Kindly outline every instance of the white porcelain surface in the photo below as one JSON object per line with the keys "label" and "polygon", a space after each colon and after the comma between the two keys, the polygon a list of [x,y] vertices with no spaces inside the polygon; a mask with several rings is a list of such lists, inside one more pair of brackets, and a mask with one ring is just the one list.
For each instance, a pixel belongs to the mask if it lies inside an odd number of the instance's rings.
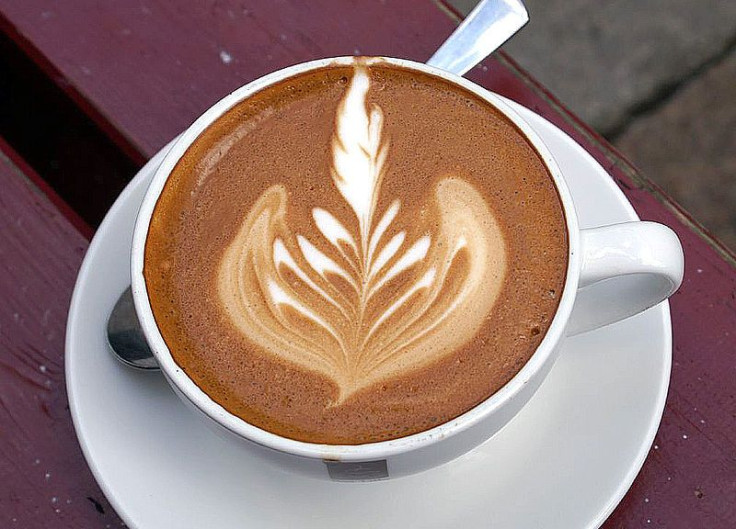
{"label": "white porcelain surface", "polygon": [[[211,432],[181,403],[160,374],[132,372],[110,357],[104,339],[104,322],[119,293],[128,285],[130,241],[135,215],[151,175],[162,158],[161,153],[144,168],[117,201],[96,234],[80,273],[70,312],[67,337],[66,373],[71,409],[82,448],[94,474],[112,504],[130,527],[152,528],[163,527],[451,527],[597,527],[613,509],[633,481],[649,449],[661,417],[669,379],[671,352],[669,309],[666,302],[626,321],[566,340],[558,362],[533,399],[502,431],[477,449],[446,465],[414,476],[386,482],[352,484],[321,482],[284,473],[243,453],[239,446]],[[572,192],[583,228],[636,219],[634,211],[603,169],[566,135],[532,112],[514,105],[552,150]]]}

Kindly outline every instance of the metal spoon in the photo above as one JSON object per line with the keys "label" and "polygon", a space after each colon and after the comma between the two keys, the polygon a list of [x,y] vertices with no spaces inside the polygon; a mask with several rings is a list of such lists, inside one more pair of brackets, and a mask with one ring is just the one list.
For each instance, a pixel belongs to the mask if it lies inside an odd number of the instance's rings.
{"label": "metal spoon", "polygon": [[157,370],[159,367],[146,341],[138,320],[135,310],[131,289],[129,286],[120,296],[111,313],[107,323],[107,337],[109,345],[115,357],[126,365],[134,368],[146,370]]}
{"label": "metal spoon", "polygon": [[521,0],[482,0],[426,63],[458,75],[463,75],[502,45],[529,21],[529,16]]}
{"label": "metal spoon", "polygon": [[[461,76],[498,48],[527,23],[529,19],[527,12],[521,0],[482,0],[463,22],[426,63]],[[146,341],[136,315],[130,286],[121,295],[114,307],[108,320],[107,329],[108,343],[115,356],[126,365],[137,369],[150,370],[160,369]]]}

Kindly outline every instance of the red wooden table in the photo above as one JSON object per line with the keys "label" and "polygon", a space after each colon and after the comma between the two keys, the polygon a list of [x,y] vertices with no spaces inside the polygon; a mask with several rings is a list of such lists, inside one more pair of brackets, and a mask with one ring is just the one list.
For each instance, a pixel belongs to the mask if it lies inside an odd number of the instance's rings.
{"label": "red wooden table", "polygon": [[[103,4],[90,0],[61,4],[51,0],[0,0],[1,53],[9,57],[0,70],[0,88],[9,75],[15,84],[4,88],[1,111],[18,119],[0,119],[0,176],[0,521],[0,527],[115,527],[121,523],[94,481],[84,461],[73,430],[64,385],[64,326],[76,273],[95,225],[123,184],[139,166],[211,104],[236,87],[277,68],[316,57],[354,54],[387,55],[426,60],[458,23],[457,15],[437,0],[270,2],[141,0]],[[652,450],[632,488],[604,527],[736,528],[736,259],[664,194],[502,52],[471,71],[469,78],[538,112],[574,137],[605,167],[643,218],[666,223],[678,232],[686,252],[685,283],[671,301],[674,336],[674,358],[670,391],[664,417]]]}

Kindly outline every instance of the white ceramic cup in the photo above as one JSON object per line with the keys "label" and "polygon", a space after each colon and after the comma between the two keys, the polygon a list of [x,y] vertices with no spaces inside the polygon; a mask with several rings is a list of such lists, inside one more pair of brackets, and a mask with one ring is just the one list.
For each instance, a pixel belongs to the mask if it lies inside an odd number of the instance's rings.
{"label": "white ceramic cup", "polygon": [[564,209],[569,245],[567,275],[557,311],[543,340],[528,362],[506,385],[480,404],[454,419],[434,428],[398,439],[359,445],[330,445],[302,442],[283,437],[256,427],[235,416],[216,403],[189,378],[174,361],[157,327],[149,301],[143,274],[144,248],[154,208],[170,173],[190,145],[206,128],[237,103],[268,86],[298,74],[331,65],[353,65],[354,57],[344,57],[303,63],[269,74],[235,91],[210,108],[179,137],[154,175],[137,217],[132,248],[132,289],[136,310],[148,342],[167,380],[186,404],[218,429],[233,434],[250,454],[268,459],[285,469],[335,481],[363,481],[403,476],[441,465],[474,448],[498,432],[531,398],[554,364],[565,336],[590,330],[631,316],[657,304],[674,293],[682,281],[684,260],[680,241],[668,227],[650,222],[631,222],[584,230],[579,229],[575,207],[563,177],[550,152],[532,128],[498,96],[463,78],[424,64],[389,58],[381,59],[388,63],[438,77],[467,89],[490,103],[510,119],[529,140],[546,164],[557,188]]}

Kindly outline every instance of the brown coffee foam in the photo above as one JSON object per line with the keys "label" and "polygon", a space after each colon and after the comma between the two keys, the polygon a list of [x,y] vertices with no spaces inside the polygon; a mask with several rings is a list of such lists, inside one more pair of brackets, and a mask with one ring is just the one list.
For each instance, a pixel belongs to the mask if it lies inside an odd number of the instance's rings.
{"label": "brown coffee foam", "polygon": [[[308,223],[312,207],[328,205],[340,218],[350,218],[350,209],[338,196],[328,175],[335,113],[353,69],[335,68],[300,76],[235,107],[202,135],[179,162],[159,201],[149,233],[144,271],[156,320],[175,360],[202,389],[231,412],[262,428],[299,440],[350,444],[395,438],[436,426],[473,407],[504,385],[524,364],[543,337],[556,308],[564,279],[567,249],[563,213],[551,179],[537,154],[509,121],[476,96],[429,77],[394,68],[372,67],[369,103],[380,105],[384,114],[384,132],[392,147],[377,209],[384,212],[393,197],[399,197],[414,226],[420,226],[432,184],[446,177],[460,177],[482,193],[504,232],[509,270],[495,306],[476,335],[452,354],[392,379],[382,380],[335,405],[338,389],[329,379],[268,354],[243,335],[221,309],[215,280],[217,267],[249,210],[267,188],[278,182],[288,190],[289,206],[285,221],[314,230]],[[409,239],[422,234],[408,226]],[[234,143],[226,154],[220,154],[229,143]]]}

